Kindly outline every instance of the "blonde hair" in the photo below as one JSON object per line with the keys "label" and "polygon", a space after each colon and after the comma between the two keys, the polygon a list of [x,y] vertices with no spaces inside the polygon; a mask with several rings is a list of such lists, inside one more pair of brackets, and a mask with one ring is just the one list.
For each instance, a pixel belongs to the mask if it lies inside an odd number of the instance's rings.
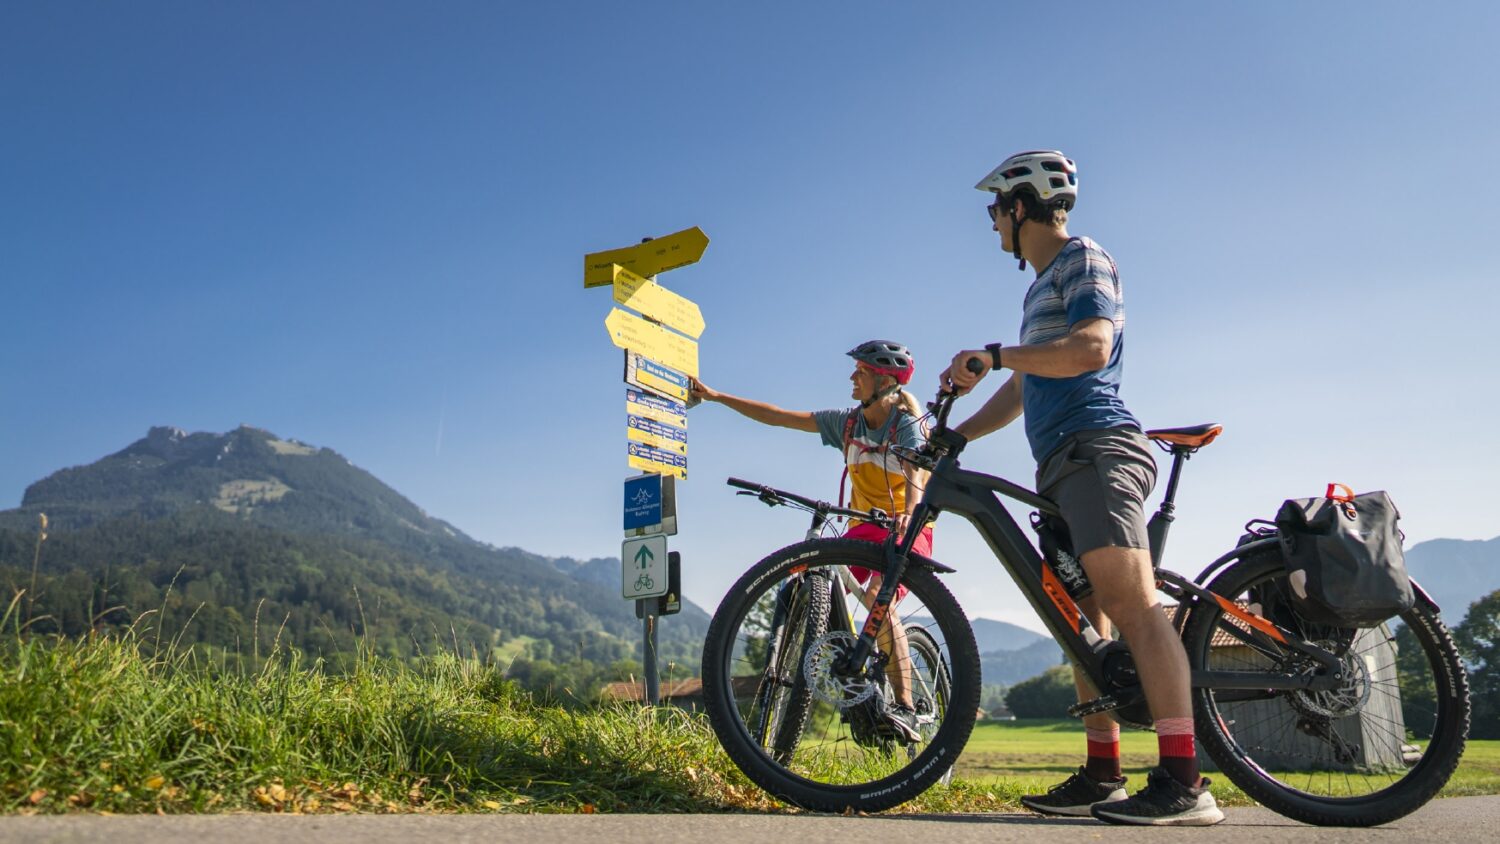
{"label": "blonde hair", "polygon": [[923,411],[919,401],[912,393],[902,388],[899,392],[899,406],[911,416],[913,420],[921,425],[921,433],[925,439],[928,432],[926,424],[922,423]]}

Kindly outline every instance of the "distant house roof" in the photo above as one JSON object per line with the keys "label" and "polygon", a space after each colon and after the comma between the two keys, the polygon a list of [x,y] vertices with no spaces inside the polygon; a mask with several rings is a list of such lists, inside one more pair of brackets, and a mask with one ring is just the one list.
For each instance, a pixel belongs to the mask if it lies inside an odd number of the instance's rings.
{"label": "distant house roof", "polygon": [[[641,701],[644,697],[644,684],[640,682],[610,682],[601,691],[601,698],[606,700],[629,701]],[[662,699],[690,696],[702,696],[702,681],[696,677],[688,679],[662,682],[659,687]]]}
{"label": "distant house roof", "polygon": [[[1244,642],[1236,638],[1220,625],[1215,628],[1210,643],[1210,648],[1233,647],[1245,646]],[[1176,604],[1164,604],[1163,609],[1176,627],[1180,632],[1187,621],[1178,611],[1180,606]],[[1236,600],[1235,605],[1241,609],[1258,614],[1258,609],[1252,610],[1249,602]],[[1242,623],[1236,622],[1236,626],[1248,633],[1248,627]]]}
{"label": "distant house roof", "polygon": [[[702,698],[702,682],[700,678],[688,678],[683,680],[663,681],[659,689],[662,700]],[[644,683],[637,681],[626,681],[606,684],[601,690],[600,699],[627,702],[639,702],[644,700]],[[759,677],[735,677],[732,681],[736,697],[745,697],[753,693],[759,682]]]}

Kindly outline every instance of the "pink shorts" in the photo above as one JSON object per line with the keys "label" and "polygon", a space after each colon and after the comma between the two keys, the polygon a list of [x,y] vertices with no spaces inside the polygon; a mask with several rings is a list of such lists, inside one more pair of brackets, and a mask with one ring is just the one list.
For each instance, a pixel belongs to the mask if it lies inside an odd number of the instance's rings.
{"label": "pink shorts", "polygon": [[[884,528],[871,522],[864,522],[851,528],[843,534],[844,538],[883,543],[890,532]],[[927,556],[931,556],[932,540],[932,528],[929,526],[922,529],[913,544],[912,553]],[[866,585],[871,578],[872,571],[862,566],[849,566],[850,571],[861,585]],[[895,600],[899,602],[910,590],[902,583],[898,587]]]}

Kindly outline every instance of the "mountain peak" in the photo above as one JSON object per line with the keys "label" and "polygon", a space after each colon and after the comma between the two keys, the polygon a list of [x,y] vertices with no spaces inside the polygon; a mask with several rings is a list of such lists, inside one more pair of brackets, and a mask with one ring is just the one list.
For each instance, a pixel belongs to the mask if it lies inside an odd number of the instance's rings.
{"label": "mountain peak", "polygon": [[445,522],[433,518],[403,496],[333,450],[281,437],[268,430],[244,424],[225,433],[189,432],[170,426],[152,426],[143,438],[92,464],[61,470],[31,485],[23,496],[22,509],[47,512],[60,529],[77,529],[130,513],[154,520],[199,507],[210,507],[269,526],[302,532],[379,539],[407,549],[451,540],[471,545],[474,541]]}

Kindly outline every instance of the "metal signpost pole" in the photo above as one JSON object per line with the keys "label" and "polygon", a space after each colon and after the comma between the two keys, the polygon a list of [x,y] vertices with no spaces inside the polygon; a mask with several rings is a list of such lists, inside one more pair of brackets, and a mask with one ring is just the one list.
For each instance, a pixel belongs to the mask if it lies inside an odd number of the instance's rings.
{"label": "metal signpost pole", "polygon": [[657,600],[653,598],[638,601],[638,605],[644,612],[644,662],[645,704],[653,706],[658,705],[660,701],[659,676],[657,658],[657,628],[654,610]]}

